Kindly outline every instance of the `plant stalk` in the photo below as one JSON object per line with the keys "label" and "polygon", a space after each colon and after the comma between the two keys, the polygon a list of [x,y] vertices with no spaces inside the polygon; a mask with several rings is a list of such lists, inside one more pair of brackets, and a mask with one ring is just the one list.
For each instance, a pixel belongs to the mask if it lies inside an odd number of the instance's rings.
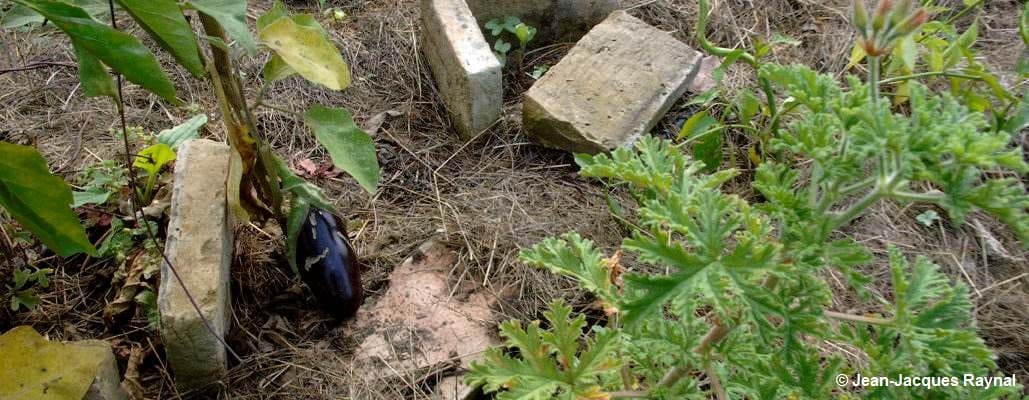
{"label": "plant stalk", "polygon": [[889,325],[893,323],[893,321],[889,319],[870,317],[841,313],[824,309],[823,313],[826,317],[846,321],[878,325]]}

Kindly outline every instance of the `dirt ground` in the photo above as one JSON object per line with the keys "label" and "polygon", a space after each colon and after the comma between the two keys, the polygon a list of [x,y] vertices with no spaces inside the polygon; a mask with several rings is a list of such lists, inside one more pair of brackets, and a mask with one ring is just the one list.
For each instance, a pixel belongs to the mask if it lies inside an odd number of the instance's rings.
{"label": "dirt ground", "polygon": [[[395,111],[375,134],[382,171],[381,191],[372,198],[346,175],[316,179],[350,222],[354,245],[366,267],[363,274],[370,303],[387,289],[389,272],[422,243],[434,236],[458,252],[458,261],[449,275],[456,290],[479,290],[499,297],[495,319],[536,320],[542,307],[556,295],[583,309],[590,301],[566,281],[517,262],[517,251],[548,236],[576,230],[611,253],[620,242],[624,230],[609,216],[605,187],[579,178],[570,155],[535,146],[520,134],[519,95],[532,81],[520,77],[507,85],[505,117],[494,129],[465,143],[454,133],[419,48],[417,0],[329,1],[325,7],[339,7],[349,15],[343,23],[324,21],[351,67],[355,84],[343,92],[330,92],[293,78],[276,84],[267,97],[270,103],[298,111],[315,102],[349,109],[361,126],[382,112]],[[354,370],[348,361],[355,344],[347,323],[339,324],[317,309],[312,297],[290,276],[277,236],[258,226],[238,227],[233,282],[233,325],[228,342],[243,358],[233,364],[227,381],[206,396],[225,398],[341,398],[374,399],[426,398],[431,381],[423,374]],[[974,289],[975,314],[981,334],[998,355],[1001,368],[1029,385],[1029,256],[1004,227],[979,213],[964,226],[929,229],[913,218],[928,208],[884,205],[847,231],[882,256],[887,245],[927,256]],[[39,146],[53,169],[69,177],[95,161],[120,155],[116,115],[109,101],[83,98],[74,67],[53,66],[0,75],[0,139]],[[57,264],[51,288],[42,294],[42,304],[32,312],[0,311],[0,332],[25,323],[56,340],[103,338],[118,344],[124,366],[133,347],[146,353],[140,373],[147,398],[179,397],[164,365],[159,335],[149,331],[143,314],[113,328],[106,327],[101,312],[118,290],[110,284],[115,266],[92,260],[73,259]],[[802,40],[802,46],[777,50],[772,60],[801,63],[842,76],[854,38],[846,22],[850,0],[724,0],[716,2],[709,37],[724,47],[748,47],[751,36],[768,37],[777,32]],[[981,21],[979,47],[995,71],[1012,71],[1022,48],[1016,22],[1022,6],[1017,0],[988,0]],[[51,31],[6,31],[0,31],[0,70],[41,62],[74,65],[74,56],[64,36]],[[258,111],[258,125],[275,150],[294,165],[307,158],[318,164],[329,160],[300,121],[277,112]],[[696,4],[691,0],[629,0],[622,3],[629,12],[693,45]],[[168,107],[136,86],[126,85],[125,99],[128,122],[156,133],[190,117],[189,111]],[[185,101],[213,117],[201,136],[224,141],[207,82],[199,84],[161,55]],[[250,98],[255,96],[264,59],[244,58],[242,65]],[[561,44],[530,53],[528,63],[555,62],[571,44]],[[726,79],[730,87],[743,87],[751,78],[746,68],[733,68]],[[836,307],[861,312],[862,308],[840,287]],[[884,289],[889,271],[880,264],[866,270]],[[665,130],[689,111],[676,107],[656,129]],[[317,12],[317,1],[287,1],[295,11]],[[251,1],[250,16],[254,19],[270,6],[270,1]],[[741,182],[730,186],[746,198],[752,190]],[[1000,254],[987,238],[992,236],[1010,254]],[[628,206],[627,193],[610,193]],[[0,281],[9,282],[10,269],[0,272]],[[941,2],[959,8],[961,0]],[[127,18],[123,25],[139,31]],[[1005,83],[1015,85],[1013,72]],[[743,149],[747,143],[729,143]]]}

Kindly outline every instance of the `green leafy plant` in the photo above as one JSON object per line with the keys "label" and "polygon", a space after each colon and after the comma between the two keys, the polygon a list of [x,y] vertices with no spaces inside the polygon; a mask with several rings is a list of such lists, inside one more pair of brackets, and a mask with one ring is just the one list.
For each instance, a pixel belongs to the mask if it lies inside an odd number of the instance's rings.
{"label": "green leafy plant", "polygon": [[137,155],[133,163],[133,167],[143,172],[146,176],[146,183],[140,190],[138,197],[142,204],[149,204],[153,196],[153,191],[156,185],[159,174],[164,167],[176,159],[176,153],[168,144],[158,143],[147,147],[140,151]]}
{"label": "green leafy plant", "polygon": [[514,37],[514,42],[518,42],[518,64],[520,68],[523,63],[528,44],[534,39],[537,33],[537,28],[533,27],[522,22],[519,18],[512,16],[505,16],[507,17],[489,20],[484,26],[489,33],[494,37],[494,42],[493,49],[502,65],[506,65],[509,53],[512,48],[512,44],[503,37]]}
{"label": "green leafy plant", "polygon": [[530,77],[534,80],[538,80],[549,70],[550,66],[548,65],[536,65],[533,69],[528,75]]}
{"label": "green leafy plant", "polygon": [[148,328],[157,331],[160,327],[160,313],[157,301],[157,295],[153,290],[145,289],[136,295],[135,300],[142,309],[146,316],[148,323]]}
{"label": "green leafy plant", "polygon": [[19,268],[14,270],[12,280],[12,285],[8,285],[7,288],[10,293],[10,310],[17,311],[23,307],[28,310],[36,309],[40,301],[36,294],[36,289],[39,288],[45,289],[49,287],[49,275],[53,273],[51,268],[30,269]]}
{"label": "green leafy plant", "polygon": [[[954,12],[940,6],[921,8],[910,13],[910,2],[897,2],[894,8],[873,10],[888,14],[868,16],[869,12],[858,0],[854,18],[865,18],[861,24],[862,33],[868,33],[868,23],[889,23],[893,37],[858,41],[854,46],[848,68],[858,65],[868,57],[867,46],[889,38],[890,46],[884,49],[876,49],[880,67],[878,78],[884,93],[897,106],[907,103],[913,83],[946,86],[955,98],[971,110],[987,113],[990,130],[1016,132],[1029,124],[1025,103],[1023,99],[1001,84],[999,78],[982,63],[975,49],[978,32],[977,21],[961,33],[954,25],[959,18],[983,7],[983,1],[966,2],[965,9]],[[696,158],[705,162],[712,171],[724,156],[721,144],[723,133],[728,131],[739,132],[755,140],[755,145],[746,150],[752,165],[758,165],[769,157],[778,157],[768,146],[770,139],[777,134],[781,123],[798,106],[790,98],[777,102],[768,81],[759,76],[759,91],[746,88],[730,93],[720,86],[695,99],[686,106],[700,105],[701,110],[691,117],[715,121],[699,131],[683,124],[678,140],[688,142]],[[752,37],[753,46],[751,50],[721,48],[708,40],[705,34],[710,8],[707,0],[701,0],[696,38],[706,52],[723,57],[723,62],[714,72],[715,82],[720,82],[727,67],[741,61],[758,70],[775,47],[800,45],[798,41],[776,34],[770,41]],[[930,14],[949,15],[945,20],[928,21]],[[735,154],[730,154],[730,165],[736,165]],[[903,24],[912,25],[904,29]]]}
{"label": "green leafy plant", "polygon": [[[1019,149],[1010,146],[1010,133],[994,131],[981,112],[971,110],[949,93],[935,94],[919,83],[912,84],[907,112],[894,111],[880,92],[881,82],[873,72],[867,82],[850,76],[845,85],[805,67],[763,64],[758,73],[773,95],[791,98],[797,112],[783,118],[779,134],[768,139],[768,146],[782,157],[765,161],[756,169],[753,185],[762,198],[753,204],[719,188],[739,173],[734,168],[705,173],[705,166],[667,141],[645,137],[633,149],[619,149],[609,154],[575,156],[583,176],[631,187],[640,207],[621,248],[644,265],[623,275],[618,256],[605,257],[593,243],[572,232],[522,251],[520,260],[571,278],[597,298],[608,315],[605,324],[586,330],[583,320],[558,303],[551,306],[545,324],[504,323],[500,329],[511,351],[491,350],[483,362],[473,364],[469,380],[504,399],[714,398],[1018,398],[1017,383],[992,387],[854,386],[843,384],[854,376],[994,376],[995,358],[975,331],[967,287],[951,280],[925,258],[910,260],[897,249],[889,249],[890,293],[868,291],[869,277],[860,269],[873,261],[873,254],[861,244],[838,233],[881,201],[929,203],[941,207],[958,225],[972,209],[980,209],[1007,223],[1025,244],[1029,238],[1029,198],[1021,181],[994,172],[1005,170],[1023,174],[1029,170]],[[833,290],[827,278],[831,269],[875,312],[852,314],[833,310]],[[907,22],[893,26],[885,22],[862,35],[883,51],[914,29]],[[879,14],[910,13],[908,9],[883,3]],[[870,56],[869,70],[878,71],[878,56]],[[847,347],[849,357],[823,349]]]}
{"label": "green leafy plant", "polygon": [[[902,104],[906,102],[911,89],[911,82],[916,80],[929,84],[939,83],[946,84],[952,95],[971,110],[987,113],[993,118],[989,121],[994,130],[1009,129],[1005,126],[1015,115],[1022,100],[1000,83],[1000,78],[982,63],[974,46],[978,38],[979,24],[978,19],[962,32],[958,32],[954,22],[960,17],[983,6],[983,1],[967,2],[963,10],[951,14],[950,18],[927,22],[911,34],[900,39],[885,53],[879,54],[882,65],[879,77],[885,88],[892,93],[892,99],[895,104]],[[855,65],[869,55],[866,43],[857,43],[852,51],[850,65]],[[932,10],[941,14],[950,11],[942,7],[933,7]],[[895,15],[889,18],[900,18]]]}
{"label": "green leafy plant", "polygon": [[76,179],[81,189],[72,193],[73,197],[72,207],[76,208],[88,204],[103,205],[109,201],[112,195],[120,193],[128,184],[125,168],[114,160],[103,160],[87,167],[79,173]]}
{"label": "green leafy plant", "polygon": [[[254,117],[254,108],[266,108],[283,112],[306,122],[328,151],[337,167],[355,176],[369,193],[377,190],[379,176],[374,144],[370,137],[358,128],[345,110],[316,106],[304,114],[274,104],[267,94],[274,82],[296,75],[332,90],[343,90],[352,82],[349,69],[328,33],[312,15],[291,15],[278,0],[257,21],[257,41],[246,25],[246,0],[193,0],[182,2],[171,0],[117,0],[118,9],[128,13],[153,41],[195,78],[210,80],[232,152],[228,202],[239,220],[272,219],[286,227],[287,208],[312,203],[333,212],[332,204],[324,200],[318,188],[304,182],[290,171],[265,142]],[[76,4],[49,0],[11,0],[19,10],[30,10],[46,19],[68,36],[77,59],[83,92],[88,97],[110,97],[122,114],[121,77],[136,84],[172,105],[181,105],[174,86],[151,51],[136,38],[95,19],[90,12]],[[61,229],[43,229],[39,210],[60,208],[52,204],[23,206],[4,200],[3,205],[23,224],[48,245],[66,244],[61,255],[92,248],[70,225]],[[147,185],[137,188],[132,203],[136,214],[153,191],[153,183],[162,166],[173,158],[175,143],[180,143],[183,135],[190,136],[191,128],[184,128],[176,133],[167,133],[169,143],[159,141],[143,151],[142,157],[130,158],[126,165],[134,165],[147,175]],[[235,47],[254,57],[261,51],[271,54],[263,72],[264,82],[253,102],[247,100],[235,60],[240,54]],[[204,32],[196,33],[186,18],[187,14],[197,16]],[[121,134],[128,150],[128,131],[123,119]],[[130,185],[135,186],[135,169],[128,168]],[[200,120],[189,120],[186,124],[203,125]],[[103,2],[114,12],[114,1]],[[296,238],[290,237],[287,242],[292,248]],[[200,51],[206,42],[208,52]]]}

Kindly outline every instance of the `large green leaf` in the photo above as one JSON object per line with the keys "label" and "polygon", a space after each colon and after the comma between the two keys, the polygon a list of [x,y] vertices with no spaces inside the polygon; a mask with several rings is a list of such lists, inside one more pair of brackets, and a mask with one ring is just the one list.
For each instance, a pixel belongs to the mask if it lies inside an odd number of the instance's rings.
{"label": "large green leaf", "polygon": [[349,86],[351,81],[349,69],[338,50],[318,24],[309,17],[299,16],[293,18],[280,18],[271,23],[260,32],[260,40],[269,47],[300,75],[309,80],[335,90],[341,90]]}
{"label": "large green leaf", "polygon": [[95,252],[77,216],[71,209],[73,198],[69,185],[62,179],[51,174],[44,159],[35,148],[0,142],[0,191],[0,205],[23,226],[39,238],[42,242],[61,256],[69,256],[81,252],[91,254]]}
{"label": "large green leaf", "polygon": [[118,97],[117,90],[114,81],[107,71],[102,63],[94,56],[80,46],[73,43],[73,47],[77,58],[79,79],[82,85],[83,93],[88,97],[92,97],[107,96],[113,99]]}
{"label": "large green leaf", "polygon": [[0,19],[0,28],[5,29],[15,28],[34,23],[39,23],[44,22],[45,18],[26,7],[21,5],[13,5]]}
{"label": "large green leaf", "polygon": [[330,108],[315,104],[305,115],[305,121],[312,129],[316,138],[328,151],[335,166],[345,171],[355,178],[362,187],[370,193],[376,192],[379,180],[379,167],[374,142],[369,135],[356,126],[350,113],[346,110]]}
{"label": "large green leaf", "polygon": [[[40,24],[44,22],[46,18],[29,8],[22,5],[15,4],[0,19],[0,28],[4,29],[15,28],[35,23]],[[108,20],[109,6],[107,0],[65,0],[64,2],[72,4],[81,8],[91,15],[102,20]]]}
{"label": "large green leaf", "polygon": [[63,2],[42,0],[12,0],[16,3],[30,8],[46,17],[70,37],[74,45],[80,47],[123,75],[129,80],[173,103],[178,104],[175,94],[174,86],[162,71],[158,62],[152,53],[131,35],[118,31],[95,20],[83,9]]}
{"label": "large green leaf", "polygon": [[192,28],[183,15],[176,0],[116,0],[158,44],[167,51],[195,77],[202,78],[205,74]]}
{"label": "large green leaf", "polygon": [[246,24],[246,0],[193,0],[188,3],[201,12],[215,19],[235,41],[239,43],[249,54],[253,54],[257,52],[257,47]]}
{"label": "large green leaf", "polygon": [[199,129],[205,125],[208,121],[206,114],[198,114],[186,121],[172,128],[160,132],[157,136],[158,143],[163,143],[167,145],[173,150],[177,151],[179,146],[190,139],[194,139],[199,137]]}

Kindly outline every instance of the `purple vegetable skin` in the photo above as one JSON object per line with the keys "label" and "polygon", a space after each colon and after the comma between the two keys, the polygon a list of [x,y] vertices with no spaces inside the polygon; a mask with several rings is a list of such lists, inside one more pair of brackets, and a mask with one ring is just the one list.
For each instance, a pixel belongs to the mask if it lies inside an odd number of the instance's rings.
{"label": "purple vegetable skin", "polygon": [[333,215],[320,209],[312,208],[300,229],[297,240],[296,262],[302,279],[312,290],[321,306],[337,318],[348,318],[353,316],[363,301],[363,292],[360,278],[359,263],[349,241],[344,227],[338,223]]}

